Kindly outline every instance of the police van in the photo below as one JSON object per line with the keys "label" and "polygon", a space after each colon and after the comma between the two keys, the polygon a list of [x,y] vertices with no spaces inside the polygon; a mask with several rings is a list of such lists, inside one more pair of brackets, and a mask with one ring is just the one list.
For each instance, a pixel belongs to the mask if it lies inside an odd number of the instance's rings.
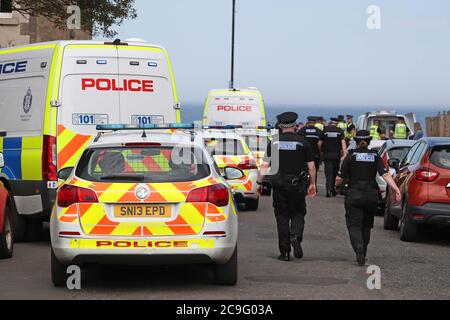
{"label": "police van", "polygon": [[261,92],[255,88],[247,89],[216,89],[210,91],[206,100],[204,111],[203,122],[203,126],[223,126],[230,125],[243,126],[245,129],[236,132],[243,136],[254,156],[256,157],[258,166],[260,165],[268,142],[267,130],[258,130],[257,127],[265,127],[267,124],[265,107],[263,98]]}
{"label": "police van", "polygon": [[219,89],[211,90],[207,97],[204,109],[203,122],[203,126],[221,126],[228,125],[259,126],[266,126],[266,115],[264,103],[262,95],[255,87],[243,90],[237,89]]}
{"label": "police van", "polygon": [[5,164],[0,178],[13,195],[16,211],[16,240],[21,240],[40,230],[43,218],[48,217],[54,202],[58,185],[57,171],[66,167],[72,167],[92,138],[97,125],[115,123],[142,124],[180,122],[180,109],[170,60],[164,48],[138,41],[126,43],[117,40],[110,43],[91,41],[62,41],[37,44],[0,50],[0,151],[4,154]]}

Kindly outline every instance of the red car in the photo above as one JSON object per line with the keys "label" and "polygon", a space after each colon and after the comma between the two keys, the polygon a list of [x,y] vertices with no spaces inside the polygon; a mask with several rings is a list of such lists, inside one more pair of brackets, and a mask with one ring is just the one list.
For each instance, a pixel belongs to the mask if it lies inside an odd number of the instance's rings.
{"label": "red car", "polygon": [[[12,219],[11,200],[8,191],[0,181],[0,259],[12,258],[13,252],[13,236]],[[2,168],[4,163],[3,156],[0,152],[0,168]]]}
{"label": "red car", "polygon": [[387,203],[385,212],[384,223],[385,229],[392,230],[398,229],[400,221],[400,240],[405,241],[416,241],[421,224],[431,224],[450,227],[450,138],[423,138],[414,145],[401,163],[396,159],[389,159],[389,165],[397,170],[395,181],[402,193],[402,198],[401,202],[396,202],[394,193],[388,189]]}

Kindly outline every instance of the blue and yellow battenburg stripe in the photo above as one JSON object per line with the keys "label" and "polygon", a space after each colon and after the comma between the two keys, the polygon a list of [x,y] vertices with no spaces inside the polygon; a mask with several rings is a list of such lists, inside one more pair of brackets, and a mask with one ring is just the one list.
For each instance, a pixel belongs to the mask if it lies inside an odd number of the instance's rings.
{"label": "blue and yellow battenburg stripe", "polygon": [[42,160],[43,140],[43,136],[30,136],[28,137],[10,137],[0,138],[0,152],[2,152],[5,160],[5,166],[2,171],[3,174],[7,176],[9,180],[24,180],[35,181],[42,180]]}

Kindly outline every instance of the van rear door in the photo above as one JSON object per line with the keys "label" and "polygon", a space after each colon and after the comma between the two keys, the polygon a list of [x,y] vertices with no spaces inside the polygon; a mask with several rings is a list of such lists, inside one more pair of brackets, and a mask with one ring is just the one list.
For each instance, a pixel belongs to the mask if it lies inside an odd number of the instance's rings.
{"label": "van rear door", "polygon": [[264,106],[261,97],[257,92],[229,91],[228,92],[218,93],[210,93],[205,106],[203,122],[204,125],[210,125],[214,126],[229,125],[260,126],[266,126],[266,120]]}
{"label": "van rear door", "polygon": [[61,81],[60,94],[61,106],[58,110],[58,125],[57,140],[58,168],[72,167],[96,132],[96,124],[120,123],[119,102],[119,86],[117,48],[111,45],[69,45],[65,47],[61,75]]}
{"label": "van rear door", "polygon": [[171,70],[170,63],[165,52],[162,48],[138,46],[119,46],[118,53],[119,83],[128,89],[120,91],[119,115],[122,123],[143,124],[158,123],[174,123],[180,121],[176,92]]}
{"label": "van rear door", "polygon": [[411,134],[414,134],[414,125],[417,121],[416,114],[414,113],[409,113],[404,115],[405,121],[407,125],[411,132]]}

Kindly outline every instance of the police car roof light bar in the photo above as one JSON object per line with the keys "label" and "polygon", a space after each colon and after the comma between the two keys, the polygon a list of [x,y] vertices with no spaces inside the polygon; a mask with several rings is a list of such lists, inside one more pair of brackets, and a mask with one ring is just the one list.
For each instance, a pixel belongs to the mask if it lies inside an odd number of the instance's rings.
{"label": "police car roof light bar", "polygon": [[195,124],[191,123],[169,123],[167,124],[157,124],[137,125],[119,124],[115,124],[97,125],[96,127],[97,131],[121,131],[144,130],[156,130],[179,129],[196,129]]}

